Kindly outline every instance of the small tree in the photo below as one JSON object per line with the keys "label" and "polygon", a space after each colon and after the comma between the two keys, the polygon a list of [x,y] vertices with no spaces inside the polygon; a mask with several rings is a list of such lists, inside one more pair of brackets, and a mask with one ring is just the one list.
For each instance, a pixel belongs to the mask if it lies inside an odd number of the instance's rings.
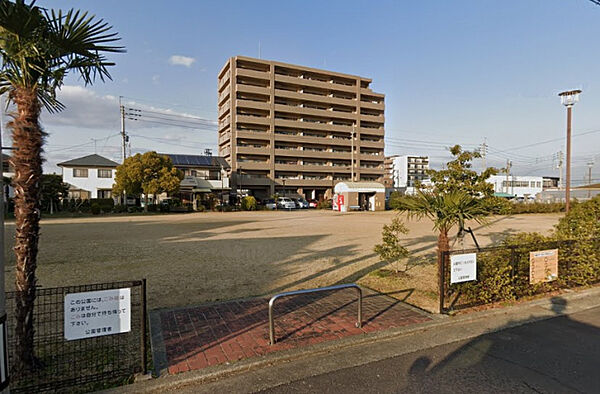
{"label": "small tree", "polygon": [[142,154],[137,154],[126,159],[123,164],[117,167],[115,178],[116,183],[113,187],[113,192],[117,194],[125,193],[137,195],[144,194],[145,202],[144,210],[147,211],[148,201],[148,195],[152,194],[155,199],[157,195],[162,193],[175,194],[179,189],[180,183],[184,176],[182,172],[174,167],[170,158],[164,155],[160,155],[153,151]]}
{"label": "small tree", "polygon": [[[390,225],[384,225],[382,232],[382,243],[375,246],[374,251],[378,254],[381,259],[394,267],[396,273],[400,273],[399,262],[409,256],[410,252],[401,244],[400,237],[408,233],[409,231],[399,217],[395,217]],[[407,269],[407,265],[405,265],[405,270]]]}
{"label": "small tree", "polygon": [[453,191],[463,191],[473,196],[486,197],[492,196],[494,192],[493,185],[486,181],[493,175],[495,175],[500,171],[494,167],[486,168],[483,172],[479,173],[472,169],[472,160],[482,157],[478,151],[464,151],[460,145],[456,145],[450,148],[450,152],[455,158],[448,162],[445,169],[439,170],[428,170],[427,172],[431,181],[431,186],[424,188],[431,191],[435,194],[452,192]]}
{"label": "small tree", "polygon": [[52,214],[54,211],[54,207],[58,206],[60,199],[68,195],[69,184],[63,182],[63,179],[61,175],[53,174],[43,174],[41,180],[41,204],[43,209],[47,209]]}
{"label": "small tree", "polygon": [[241,199],[241,209],[245,211],[255,211],[257,207],[257,203],[256,199],[252,196],[247,196]]}

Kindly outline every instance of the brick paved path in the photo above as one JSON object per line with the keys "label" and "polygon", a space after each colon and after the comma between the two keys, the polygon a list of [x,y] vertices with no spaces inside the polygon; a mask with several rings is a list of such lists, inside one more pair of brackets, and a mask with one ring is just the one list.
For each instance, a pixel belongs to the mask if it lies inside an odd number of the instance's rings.
{"label": "brick paved path", "polygon": [[357,314],[356,293],[350,290],[331,292],[288,297],[278,300],[274,307],[276,344],[269,346],[268,319],[268,299],[254,299],[164,311],[160,313],[160,322],[165,349],[169,373],[173,374],[266,354],[271,352],[305,346],[322,342],[431,320],[426,314],[413,310],[394,298],[366,291],[363,300],[363,327],[356,328]]}

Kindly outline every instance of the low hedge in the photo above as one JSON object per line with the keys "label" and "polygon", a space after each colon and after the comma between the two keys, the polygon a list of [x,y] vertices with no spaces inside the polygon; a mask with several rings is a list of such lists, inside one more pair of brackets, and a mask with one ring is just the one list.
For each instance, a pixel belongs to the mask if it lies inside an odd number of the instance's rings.
{"label": "low hedge", "polygon": [[[475,304],[515,300],[519,298],[549,291],[555,289],[589,285],[600,282],[600,196],[594,199],[577,205],[565,216],[560,219],[551,235],[524,232],[511,235],[504,239],[499,247],[478,253],[477,262],[477,280],[449,286],[449,296],[460,294],[460,303]],[[536,284],[529,284],[529,260],[531,251],[559,248],[559,275],[555,281]],[[445,282],[449,283],[449,267],[447,267]]]}

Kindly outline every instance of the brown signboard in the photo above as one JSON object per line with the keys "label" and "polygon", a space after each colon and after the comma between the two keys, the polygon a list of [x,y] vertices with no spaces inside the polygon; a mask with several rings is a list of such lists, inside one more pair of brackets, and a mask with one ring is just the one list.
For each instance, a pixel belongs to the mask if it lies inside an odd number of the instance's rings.
{"label": "brown signboard", "polygon": [[544,282],[549,282],[555,280],[558,276],[558,249],[553,249],[549,250],[546,250],[530,252],[530,283],[532,284]]}

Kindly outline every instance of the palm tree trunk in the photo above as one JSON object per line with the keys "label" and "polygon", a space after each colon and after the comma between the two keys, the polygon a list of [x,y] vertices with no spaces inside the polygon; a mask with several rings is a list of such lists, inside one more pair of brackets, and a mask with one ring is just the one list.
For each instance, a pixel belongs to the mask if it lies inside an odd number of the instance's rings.
{"label": "palm tree trunk", "polygon": [[450,249],[448,234],[448,230],[440,230],[438,237],[438,288],[440,292],[439,296],[440,300],[439,312],[442,313],[443,305],[443,297],[445,296],[443,288],[444,290],[445,270],[449,267],[448,260],[448,254],[443,252],[451,250]]}
{"label": "palm tree trunk", "polygon": [[39,123],[41,106],[36,94],[35,90],[20,88],[11,93],[12,97],[17,107],[17,113],[13,114],[13,120],[9,123],[13,136],[13,148],[12,161],[15,171],[15,175],[13,179],[14,193],[16,234],[15,244],[16,266],[16,325],[15,329],[16,351],[14,365],[15,373],[36,367],[36,359],[34,355],[34,303],[36,295],[36,281],[35,272],[37,264],[37,258],[39,234],[41,177],[42,173],[42,147],[45,135]]}

